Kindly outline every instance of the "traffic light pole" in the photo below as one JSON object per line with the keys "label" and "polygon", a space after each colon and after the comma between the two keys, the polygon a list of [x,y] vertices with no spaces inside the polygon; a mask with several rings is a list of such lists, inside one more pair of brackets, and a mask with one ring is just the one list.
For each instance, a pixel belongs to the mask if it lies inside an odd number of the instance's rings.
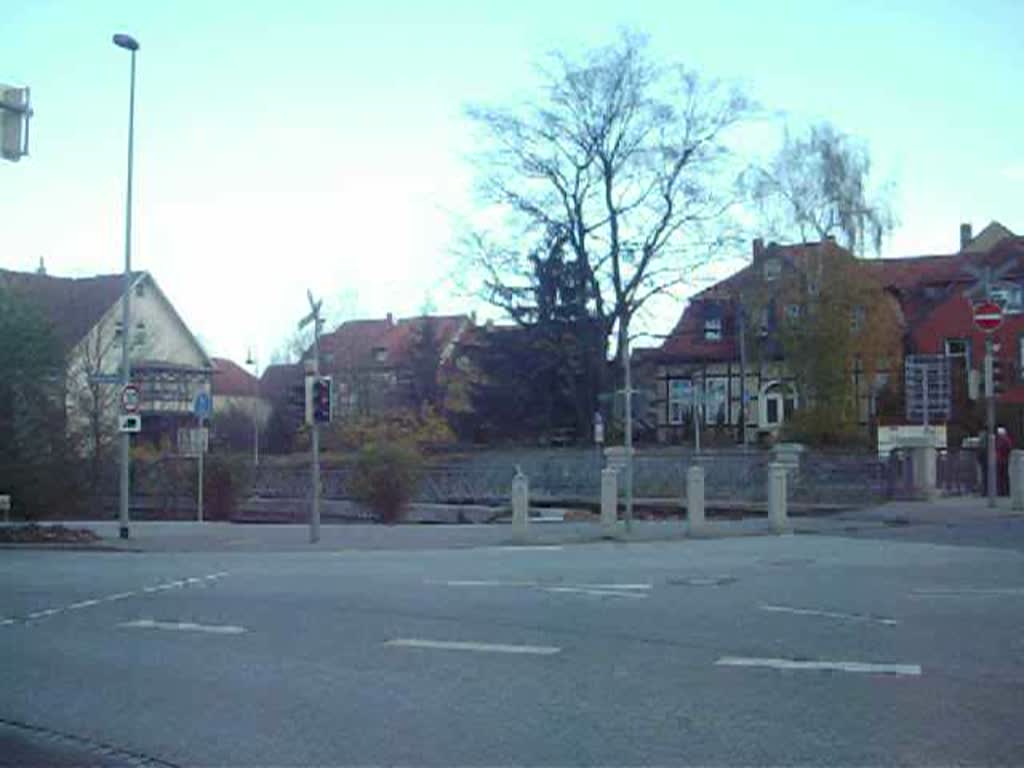
{"label": "traffic light pole", "polygon": [[995,395],[993,349],[993,340],[991,334],[987,334],[985,341],[985,379],[987,435],[986,456],[986,464],[987,506],[993,509],[996,505],[996,476],[995,413]]}
{"label": "traffic light pole", "polygon": [[[312,511],[310,527],[310,543],[317,543],[320,538],[320,521],[321,491],[319,454],[320,450],[320,426],[318,421],[314,416],[312,426],[312,478],[313,494]],[[317,306],[315,313],[314,324],[314,381],[318,380],[320,375],[320,349],[319,344],[320,318]]]}

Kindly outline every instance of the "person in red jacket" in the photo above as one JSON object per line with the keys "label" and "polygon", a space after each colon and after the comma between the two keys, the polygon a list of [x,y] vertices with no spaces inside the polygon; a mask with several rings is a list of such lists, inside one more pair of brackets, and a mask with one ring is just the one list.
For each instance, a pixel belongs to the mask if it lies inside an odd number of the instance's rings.
{"label": "person in red jacket", "polygon": [[997,485],[997,493],[1001,496],[1009,496],[1009,473],[1008,469],[1010,453],[1013,447],[1012,440],[1004,427],[1000,426],[997,430],[996,439]]}

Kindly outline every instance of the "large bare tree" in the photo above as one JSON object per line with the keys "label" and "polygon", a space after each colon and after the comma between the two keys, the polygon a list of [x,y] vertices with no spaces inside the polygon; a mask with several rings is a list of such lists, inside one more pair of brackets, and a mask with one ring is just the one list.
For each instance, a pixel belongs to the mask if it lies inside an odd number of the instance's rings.
{"label": "large bare tree", "polygon": [[589,52],[578,59],[555,53],[542,73],[543,86],[532,100],[517,107],[473,106],[467,112],[482,134],[484,146],[476,159],[482,208],[478,223],[467,236],[464,254],[480,279],[477,288],[482,298],[522,323],[534,316],[537,255],[564,250],[563,262],[576,288],[574,300],[600,329],[598,348],[588,350],[600,372],[614,336],[622,349],[631,323],[651,300],[683,284],[688,268],[702,262],[724,245],[724,219],[736,196],[727,133],[753,109],[749,100],[739,91],[680,66],[664,66],[652,61],[644,38],[625,32],[615,44]]}
{"label": "large bare tree", "polygon": [[802,132],[794,134],[787,129],[780,150],[767,164],[751,168],[746,176],[753,199],[762,216],[762,228],[782,240],[823,240],[830,236],[853,253],[862,256],[869,250],[879,252],[884,239],[893,229],[895,221],[885,190],[873,191],[870,184],[871,162],[868,148],[826,122],[812,125]]}

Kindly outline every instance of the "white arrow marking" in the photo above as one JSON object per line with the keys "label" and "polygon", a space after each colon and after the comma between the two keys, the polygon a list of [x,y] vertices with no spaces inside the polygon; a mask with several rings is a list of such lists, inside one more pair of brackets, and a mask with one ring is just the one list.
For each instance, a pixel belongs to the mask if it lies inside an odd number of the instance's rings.
{"label": "white arrow marking", "polygon": [[845,613],[810,609],[803,609],[784,606],[763,604],[759,606],[760,610],[771,612],[787,613],[796,615],[815,616],[845,620],[872,622],[890,626],[898,625],[899,621],[895,619],[878,617],[861,614],[849,614]]}

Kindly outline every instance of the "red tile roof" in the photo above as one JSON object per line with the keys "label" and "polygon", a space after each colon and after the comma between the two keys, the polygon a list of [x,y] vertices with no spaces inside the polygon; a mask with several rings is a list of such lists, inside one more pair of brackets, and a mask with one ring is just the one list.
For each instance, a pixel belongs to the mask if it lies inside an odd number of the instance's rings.
{"label": "red tile roof", "polygon": [[[325,368],[355,367],[374,367],[391,368],[400,367],[409,363],[409,356],[427,323],[433,322],[435,334],[443,353],[448,344],[470,323],[469,317],[462,315],[447,316],[425,316],[402,319],[395,321],[389,319],[348,321],[343,323],[334,331],[321,337],[320,345]],[[383,360],[376,359],[377,349],[383,351]]]}
{"label": "red tile roof", "polygon": [[213,365],[212,384],[211,384],[213,396],[242,396],[252,397],[257,396],[259,389],[259,380],[252,374],[234,362],[228,359],[215,357],[211,359]]}

